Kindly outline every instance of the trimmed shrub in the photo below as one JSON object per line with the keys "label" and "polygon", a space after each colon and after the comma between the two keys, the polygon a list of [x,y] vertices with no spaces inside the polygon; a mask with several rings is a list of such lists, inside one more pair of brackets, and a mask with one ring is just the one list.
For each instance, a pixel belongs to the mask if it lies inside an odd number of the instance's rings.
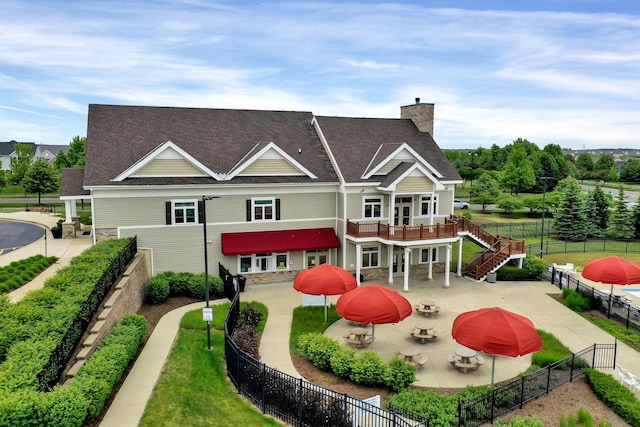
{"label": "trimmed shrub", "polygon": [[330,358],[330,363],[333,373],[337,375],[338,377],[348,379],[350,376],[352,367],[356,359],[356,350],[348,347],[342,346],[332,354]]}
{"label": "trimmed shrub", "polygon": [[583,371],[594,393],[608,406],[628,423],[632,426],[636,427],[640,427],[640,402],[633,392],[621,384],[614,378],[610,375],[591,368],[582,370]]}
{"label": "trimmed shrub", "polygon": [[407,388],[415,381],[416,377],[417,369],[415,365],[407,362],[396,356],[393,356],[389,363],[385,382],[388,387],[395,392],[398,392]]}
{"label": "trimmed shrub", "polygon": [[536,417],[520,416],[515,416],[508,419],[500,419],[496,421],[495,426],[504,427],[544,427],[544,425],[540,419]]}
{"label": "trimmed shrub", "polygon": [[306,352],[308,352],[309,346],[314,337],[321,334],[314,332],[310,332],[312,333],[308,333],[302,334],[298,336],[297,345],[298,350],[301,354],[305,355],[309,354]]}
{"label": "trimmed shrub", "polygon": [[330,359],[332,354],[342,346],[334,339],[320,334],[316,334],[311,339],[307,346],[306,354],[312,363],[318,368],[326,371],[330,369]]}
{"label": "trimmed shrub", "polygon": [[366,386],[377,386],[384,385],[387,374],[387,367],[385,363],[377,352],[370,350],[366,350],[358,357],[357,357],[352,366],[350,378],[353,381]]}
{"label": "trimmed shrub", "polygon": [[168,298],[170,291],[169,281],[166,276],[156,276],[151,279],[148,285],[147,294],[147,301],[152,304],[158,304],[164,302]]}

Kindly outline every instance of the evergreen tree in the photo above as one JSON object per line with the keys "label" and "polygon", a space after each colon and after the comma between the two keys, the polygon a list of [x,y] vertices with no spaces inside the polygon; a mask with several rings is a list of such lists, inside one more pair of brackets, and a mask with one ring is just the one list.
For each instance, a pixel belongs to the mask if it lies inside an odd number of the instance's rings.
{"label": "evergreen tree", "polygon": [[636,239],[640,239],[640,202],[638,202],[634,207],[632,214],[632,219],[634,230],[634,238]]}
{"label": "evergreen tree", "polygon": [[593,219],[599,230],[603,233],[607,230],[609,222],[610,212],[609,213],[610,204],[609,199],[600,186],[601,185],[596,185],[594,190],[590,193],[592,197],[591,203],[593,203],[596,215]]}
{"label": "evergreen tree", "polygon": [[630,211],[624,198],[624,191],[621,185],[617,197],[614,203],[614,210],[610,220],[607,234],[611,237],[623,239],[630,239],[634,237],[635,231],[633,225],[633,219]]}
{"label": "evergreen tree", "polygon": [[589,191],[584,201],[586,218],[586,222],[585,226],[586,230],[586,237],[600,238],[604,236],[604,229],[600,227],[600,215],[597,204],[595,198],[595,191]]}
{"label": "evergreen tree", "polygon": [[554,230],[560,240],[584,240],[587,235],[586,223],[587,219],[581,188],[578,182],[575,178],[569,177],[561,181],[555,189],[560,194],[557,210],[555,214]]}

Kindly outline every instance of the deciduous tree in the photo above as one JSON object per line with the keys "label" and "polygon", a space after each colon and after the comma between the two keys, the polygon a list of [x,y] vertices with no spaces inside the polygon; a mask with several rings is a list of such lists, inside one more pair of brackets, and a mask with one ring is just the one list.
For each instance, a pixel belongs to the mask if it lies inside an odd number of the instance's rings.
{"label": "deciduous tree", "polygon": [[58,176],[54,167],[40,158],[31,165],[25,174],[22,185],[27,193],[38,193],[38,204],[41,204],[41,194],[57,191],[58,185]]}
{"label": "deciduous tree", "polygon": [[500,177],[500,182],[504,187],[509,189],[513,193],[518,194],[531,188],[535,183],[535,175],[533,167],[531,163],[527,158],[527,154],[524,148],[518,145],[513,147]]}
{"label": "deciduous tree", "polygon": [[502,194],[498,181],[489,173],[483,173],[477,180],[474,186],[470,190],[470,201],[473,203],[477,203],[482,204],[482,210],[485,211],[487,204],[495,203]]}

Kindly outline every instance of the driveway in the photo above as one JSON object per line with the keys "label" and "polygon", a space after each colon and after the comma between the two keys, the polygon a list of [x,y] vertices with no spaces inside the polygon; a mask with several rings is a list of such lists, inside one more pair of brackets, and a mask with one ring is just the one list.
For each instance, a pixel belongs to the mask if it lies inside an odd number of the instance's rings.
{"label": "driveway", "polygon": [[21,222],[0,220],[0,255],[2,255],[27,245],[43,237],[44,233],[44,229],[37,225]]}

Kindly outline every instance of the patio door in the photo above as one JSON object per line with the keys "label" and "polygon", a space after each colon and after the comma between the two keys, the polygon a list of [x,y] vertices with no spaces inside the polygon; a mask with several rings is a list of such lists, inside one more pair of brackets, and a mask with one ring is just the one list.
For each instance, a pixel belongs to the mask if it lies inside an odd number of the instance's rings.
{"label": "patio door", "polygon": [[307,269],[318,265],[327,263],[328,259],[328,251],[306,251]]}
{"label": "patio door", "polygon": [[410,225],[411,221],[412,197],[398,197],[395,199],[394,214],[394,226]]}
{"label": "patio door", "polygon": [[405,256],[403,248],[394,247],[393,254],[393,263],[392,270],[394,274],[400,274],[404,273],[404,256]]}

